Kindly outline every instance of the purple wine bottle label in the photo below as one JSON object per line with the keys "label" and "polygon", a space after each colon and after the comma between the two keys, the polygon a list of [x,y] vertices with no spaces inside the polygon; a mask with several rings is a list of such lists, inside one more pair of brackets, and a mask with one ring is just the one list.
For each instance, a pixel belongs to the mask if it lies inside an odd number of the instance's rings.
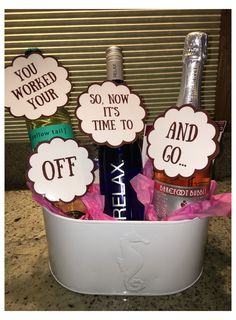
{"label": "purple wine bottle label", "polygon": [[112,193],[111,191],[112,211],[113,217],[118,219],[121,220],[127,220],[126,193],[127,195],[125,181],[124,182],[125,175],[124,164],[124,160],[122,160],[118,165],[111,163],[110,173],[111,177],[111,187]]}
{"label": "purple wine bottle label", "polygon": [[109,215],[110,215],[119,220],[144,220],[144,206],[138,201],[136,193],[132,187],[130,180],[139,173],[142,172],[142,163],[140,149],[137,142],[132,143],[134,144],[127,144],[117,148],[112,148],[105,146],[100,146],[99,150],[100,184],[101,194],[105,195],[105,207],[104,212]]}

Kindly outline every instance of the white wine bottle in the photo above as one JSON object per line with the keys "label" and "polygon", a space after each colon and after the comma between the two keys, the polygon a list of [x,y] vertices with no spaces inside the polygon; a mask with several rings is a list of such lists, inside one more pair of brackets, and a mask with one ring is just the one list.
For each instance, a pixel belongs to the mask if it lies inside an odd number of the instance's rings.
{"label": "white wine bottle", "polygon": [[[35,120],[27,120],[26,122],[28,133],[29,138],[31,145],[31,149],[32,147],[33,151],[40,142],[49,141],[53,138],[57,136],[65,139],[74,138],[74,134],[69,114],[67,110],[63,107],[60,107],[56,113],[50,117],[46,116],[42,116]],[[42,53],[38,48],[29,48],[25,53],[25,57],[33,53]]]}
{"label": "white wine bottle", "polygon": [[53,138],[57,136],[65,139],[74,138],[73,130],[70,118],[68,111],[64,108],[60,108],[53,116],[47,117],[42,116],[38,119],[34,120],[27,120],[26,122],[28,133],[29,139],[31,144],[31,148],[34,150],[40,142],[49,141]]}
{"label": "white wine bottle", "polygon": [[[27,120],[26,123],[29,138],[32,150],[35,150],[38,144],[42,142],[49,141],[55,137],[60,137],[64,139],[74,139],[75,137],[72,126],[70,117],[68,111],[64,107],[60,107],[56,113],[50,117],[46,116],[41,116],[40,118],[33,120]],[[64,203],[63,201],[58,201],[54,202],[54,205],[65,213],[75,218],[79,218],[83,215],[85,211],[85,207],[79,196],[76,199],[68,203]],[[37,48],[30,48],[25,53],[25,57],[35,52],[40,53],[42,52]]]}

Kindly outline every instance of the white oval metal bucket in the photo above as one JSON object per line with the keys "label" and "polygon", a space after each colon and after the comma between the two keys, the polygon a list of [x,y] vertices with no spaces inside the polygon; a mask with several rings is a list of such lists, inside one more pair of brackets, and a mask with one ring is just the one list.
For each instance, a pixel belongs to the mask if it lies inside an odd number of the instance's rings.
{"label": "white oval metal bucket", "polygon": [[70,290],[81,293],[92,294],[121,295],[161,295],[172,294],[186,289],[194,284],[201,275],[203,266],[204,250],[207,237],[208,219],[199,219],[179,221],[160,222],[150,221],[99,221],[77,220],[63,217],[50,212],[43,208],[46,233],[48,244],[50,267],[52,274],[59,283]]}

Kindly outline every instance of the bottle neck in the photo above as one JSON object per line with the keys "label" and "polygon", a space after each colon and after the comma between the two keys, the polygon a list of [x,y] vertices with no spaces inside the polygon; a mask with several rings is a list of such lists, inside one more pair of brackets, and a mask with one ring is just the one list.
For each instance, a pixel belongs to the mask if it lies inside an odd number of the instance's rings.
{"label": "bottle neck", "polygon": [[113,58],[115,59],[110,59],[106,61],[107,71],[107,80],[109,80],[117,82],[123,82],[123,69],[122,60],[115,57]]}
{"label": "bottle neck", "polygon": [[177,106],[180,106],[186,104],[190,104],[197,108],[200,108],[200,96],[201,84],[203,65],[203,61],[199,60],[191,59],[185,59],[183,66],[182,77],[181,82],[181,86],[178,99]]}

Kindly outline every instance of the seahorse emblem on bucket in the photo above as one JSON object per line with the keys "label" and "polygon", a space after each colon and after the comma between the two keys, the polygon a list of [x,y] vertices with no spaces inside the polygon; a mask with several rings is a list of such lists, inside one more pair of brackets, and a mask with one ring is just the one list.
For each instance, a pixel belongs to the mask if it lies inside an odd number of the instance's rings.
{"label": "seahorse emblem on bucket", "polygon": [[144,266],[144,258],[140,252],[136,249],[140,246],[147,245],[151,242],[145,239],[135,231],[130,231],[122,236],[120,239],[120,246],[121,256],[117,257],[117,262],[122,273],[125,287],[129,291],[140,291],[146,287],[145,281],[137,276],[139,272]]}

